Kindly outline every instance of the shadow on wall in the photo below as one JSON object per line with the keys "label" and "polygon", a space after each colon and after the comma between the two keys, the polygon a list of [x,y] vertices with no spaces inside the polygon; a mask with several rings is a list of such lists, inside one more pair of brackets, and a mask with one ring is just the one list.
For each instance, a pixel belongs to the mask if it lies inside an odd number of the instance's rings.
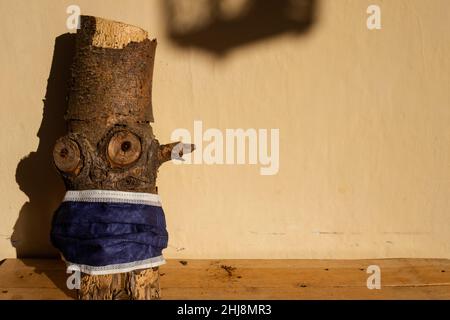
{"label": "shadow on wall", "polygon": [[40,139],[37,151],[31,153],[19,162],[16,172],[16,180],[21,190],[29,197],[29,201],[24,204],[15,225],[11,241],[16,250],[18,258],[45,257],[54,257],[59,255],[50,243],[50,230],[53,213],[60,203],[65,191],[63,183],[56,171],[53,164],[52,152],[55,141],[66,133],[66,127],[64,116],[67,106],[68,82],[70,78],[70,70],[75,50],[75,34],[65,34],[56,38],[52,63],[45,96],[42,122],[37,135]]}
{"label": "shadow on wall", "polygon": [[167,28],[170,39],[180,46],[185,47],[197,47],[211,52],[220,56],[237,47],[286,33],[301,34],[309,30],[314,21],[315,0],[199,0],[195,1],[187,0],[163,0],[163,4],[167,22]]}

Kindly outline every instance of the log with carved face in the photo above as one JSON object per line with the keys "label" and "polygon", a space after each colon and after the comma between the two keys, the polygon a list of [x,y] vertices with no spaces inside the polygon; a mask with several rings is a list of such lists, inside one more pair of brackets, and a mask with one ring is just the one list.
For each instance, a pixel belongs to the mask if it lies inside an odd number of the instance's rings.
{"label": "log with carved face", "polygon": [[121,23],[88,16],[81,16],[81,27],[76,34],[77,41],[66,118],[69,133],[56,142],[53,153],[54,162],[64,181],[67,191],[66,196],[54,216],[51,236],[52,242],[60,251],[70,270],[82,272],[79,294],[80,299],[154,299],[160,297],[158,266],[165,262],[161,252],[167,245],[167,235],[164,213],[157,193],[156,178],[159,167],[168,160],[182,157],[183,153],[192,151],[195,146],[176,143],[161,145],[155,137],[150,124],[153,120],[151,96],[156,40],[149,40],[146,32],[139,28]]}

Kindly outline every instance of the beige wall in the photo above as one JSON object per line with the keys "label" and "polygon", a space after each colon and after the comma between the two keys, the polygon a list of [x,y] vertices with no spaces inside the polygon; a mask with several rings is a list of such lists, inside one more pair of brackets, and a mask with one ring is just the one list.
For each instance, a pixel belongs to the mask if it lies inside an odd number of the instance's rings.
{"label": "beige wall", "polygon": [[[205,127],[226,128],[280,128],[280,170],[276,176],[260,176],[258,166],[178,166],[168,164],[160,170],[159,189],[164,203],[170,235],[170,247],[165,251],[168,257],[192,258],[333,258],[392,257],[450,257],[450,0],[383,1],[379,0],[318,0],[315,24],[309,32],[299,35],[285,34],[237,48],[221,59],[201,50],[178,48],[167,38],[161,1],[108,1],[0,0],[0,40],[0,84],[1,108],[0,144],[3,151],[0,160],[0,259],[16,255],[10,239],[15,225],[14,241],[24,255],[40,255],[52,253],[46,239],[51,213],[62,197],[62,184],[48,163],[49,143],[44,143],[36,136],[42,121],[43,105],[56,37],[66,32],[66,7],[76,2],[84,13],[122,21],[140,26],[159,39],[154,84],[155,131],[160,141],[168,142],[173,129],[184,127],[192,130],[193,120],[202,120]],[[378,3],[382,9],[382,30],[370,31],[366,28],[366,7]],[[52,124],[46,123],[43,136],[52,136]],[[34,154],[17,168],[21,159],[37,149]]]}

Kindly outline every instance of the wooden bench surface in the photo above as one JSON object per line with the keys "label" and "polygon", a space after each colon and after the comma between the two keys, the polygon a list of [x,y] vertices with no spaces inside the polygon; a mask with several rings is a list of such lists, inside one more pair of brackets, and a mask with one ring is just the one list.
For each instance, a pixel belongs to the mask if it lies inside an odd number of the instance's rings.
{"label": "wooden bench surface", "polygon": [[[161,267],[161,283],[163,299],[337,299],[450,299],[450,260],[440,259],[383,259],[381,260],[184,260],[168,260],[167,264]],[[6,259],[0,266],[0,299],[74,299],[75,292],[66,288],[67,275],[63,264],[60,260]],[[381,289],[368,289],[366,283],[369,275],[366,270],[369,265],[378,265],[381,269]]]}

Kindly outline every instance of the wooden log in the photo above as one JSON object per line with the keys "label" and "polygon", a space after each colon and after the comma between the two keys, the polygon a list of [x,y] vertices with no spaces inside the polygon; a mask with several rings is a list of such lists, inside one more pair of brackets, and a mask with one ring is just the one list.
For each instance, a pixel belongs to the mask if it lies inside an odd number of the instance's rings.
{"label": "wooden log", "polygon": [[[194,146],[175,143],[161,146],[154,135],[150,124],[153,120],[151,96],[153,69],[156,46],[156,40],[149,40],[147,32],[139,28],[122,23],[89,16],[81,16],[81,27],[77,33],[76,53],[73,65],[68,108],[66,119],[68,126],[68,134],[57,141],[53,153],[55,165],[61,174],[68,190],[87,190],[98,189],[136,192],[157,193],[156,178],[159,166],[170,159],[174,148],[181,146],[177,153],[177,158],[193,150]],[[79,299],[156,299],[160,298],[159,275],[158,267],[119,274],[101,275],[83,275],[79,292]]]}
{"label": "wooden log", "polygon": [[126,273],[122,273],[106,275],[83,275],[81,279],[80,289],[78,291],[78,299],[83,300],[155,300],[160,299],[160,283],[159,268],[151,268],[149,269],[137,270]]}

